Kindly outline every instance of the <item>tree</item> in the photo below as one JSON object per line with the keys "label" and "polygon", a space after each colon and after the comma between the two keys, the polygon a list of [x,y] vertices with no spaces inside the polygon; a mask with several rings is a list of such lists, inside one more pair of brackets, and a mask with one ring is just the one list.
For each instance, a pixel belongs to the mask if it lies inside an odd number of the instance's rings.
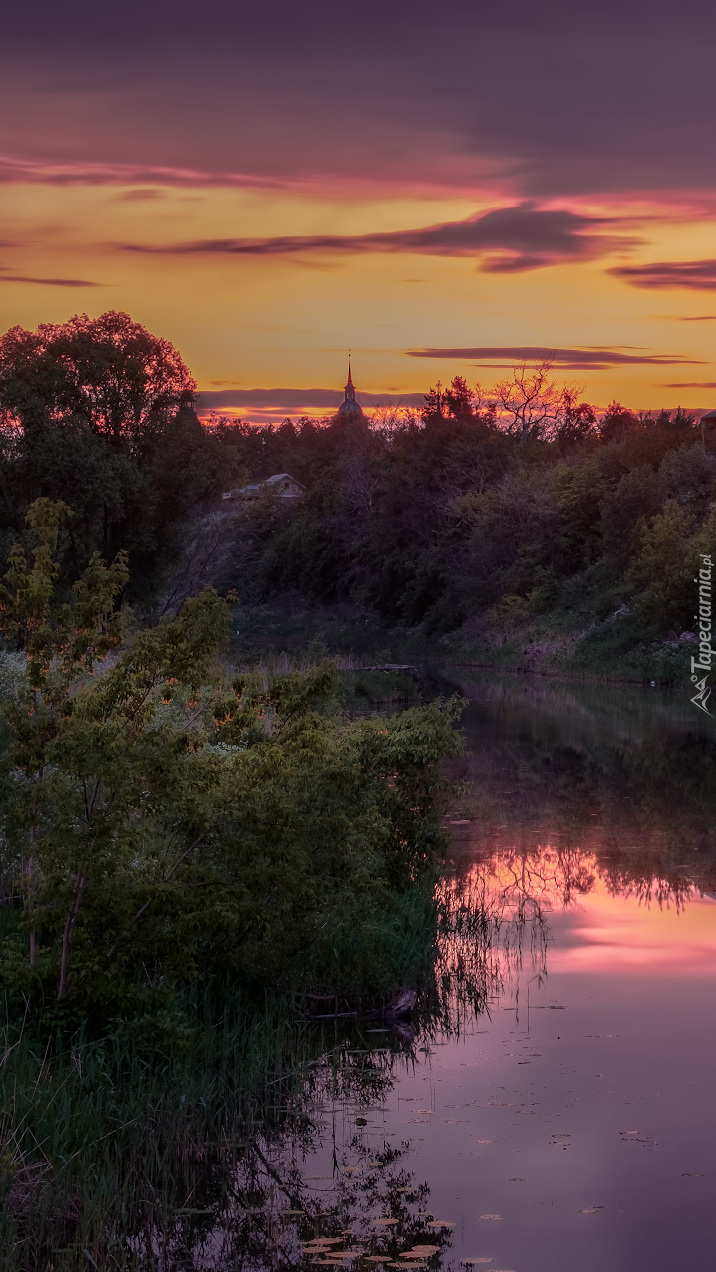
{"label": "tree", "polygon": [[616,576],[621,573],[635,550],[640,534],[642,524],[658,512],[664,502],[665,488],[662,478],[648,465],[641,465],[626,472],[615,487],[607,492],[602,500],[600,519],[603,557],[608,569]]}
{"label": "tree", "polygon": [[122,554],[110,566],[95,555],[68,605],[53,606],[56,537],[67,508],[42,500],[29,511],[34,551],[15,546],[0,597],[0,629],[26,651],[26,679],[4,708],[11,733],[12,796],[3,810],[5,843],[14,856],[17,933],[3,942],[0,981],[32,997],[102,1012],[167,998],[177,986],[222,970],[252,982],[296,978],[299,954],[322,980],[366,977],[365,961],[333,968],[332,953],[346,925],[358,930],[370,911],[394,913],[401,895],[430,864],[440,840],[437,763],[454,749],[453,708],[428,707],[387,720],[346,721],[328,706],[337,688],[337,672],[330,664],[265,685],[259,676],[238,676],[229,685],[215,661],[225,639],[229,606],[210,588],[188,601],[178,616],[133,634],[117,604],[128,577]]}
{"label": "tree", "polygon": [[68,415],[85,420],[95,432],[109,438],[116,445],[125,440],[135,445],[146,430],[178,406],[182,398],[190,400],[197,386],[178,352],[171,343],[153,335],[124,312],[109,311],[94,320],[85,315],[75,315],[63,324],[40,324],[34,333],[16,326],[0,337],[0,413],[26,428],[46,420],[61,420]]}
{"label": "tree", "polygon": [[507,432],[516,436],[523,442],[530,438],[541,438],[549,440],[562,436],[566,439],[572,440],[584,435],[591,425],[594,415],[592,409],[585,404],[578,404],[580,389],[575,386],[559,385],[550,378],[553,365],[552,360],[545,360],[530,370],[525,362],[512,370],[511,377],[496,384],[490,391],[497,413],[497,421]]}
{"label": "tree", "polygon": [[614,400],[603,414],[599,424],[599,436],[601,440],[607,442],[621,440],[627,433],[640,429],[640,420],[638,415]]}
{"label": "tree", "polygon": [[191,405],[194,383],[177,350],[123,314],[111,312],[93,320],[79,315],[60,325],[43,324],[33,333],[16,327],[0,338],[0,526],[20,534],[27,509],[38,497],[68,503],[76,514],[68,523],[62,571],[68,582],[83,570],[95,549],[108,559],[121,547],[130,552],[136,591],[152,582],[162,554],[169,552],[176,527],[191,509],[220,491],[222,480],[230,481],[234,471],[233,454],[203,427]]}
{"label": "tree", "polygon": [[693,521],[686,510],[671,502],[640,529],[640,550],[627,572],[626,582],[636,597],[637,611],[662,634],[694,629],[694,608],[697,603],[697,587],[694,581],[700,550],[708,552],[711,548],[712,536],[708,534],[694,535]]}

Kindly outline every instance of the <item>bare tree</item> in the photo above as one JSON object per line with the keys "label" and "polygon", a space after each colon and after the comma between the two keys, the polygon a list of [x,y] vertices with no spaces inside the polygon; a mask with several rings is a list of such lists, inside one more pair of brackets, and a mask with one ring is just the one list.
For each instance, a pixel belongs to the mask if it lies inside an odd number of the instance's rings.
{"label": "bare tree", "polygon": [[385,403],[379,402],[368,417],[371,430],[384,436],[390,442],[396,434],[412,426],[418,426],[421,422],[420,412],[413,408],[403,406],[399,403]]}
{"label": "bare tree", "polygon": [[525,362],[513,369],[511,377],[496,384],[490,392],[497,410],[497,420],[507,432],[517,435],[523,441],[530,437],[552,438],[557,434],[564,419],[574,411],[577,399],[583,390],[581,386],[569,385],[558,385],[551,377],[553,359],[546,359],[531,369]]}

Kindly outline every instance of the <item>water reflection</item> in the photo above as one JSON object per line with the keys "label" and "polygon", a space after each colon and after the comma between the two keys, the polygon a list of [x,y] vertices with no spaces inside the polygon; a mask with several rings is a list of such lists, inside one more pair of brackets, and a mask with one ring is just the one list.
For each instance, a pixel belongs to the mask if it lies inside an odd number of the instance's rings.
{"label": "water reflection", "polygon": [[456,682],[469,701],[463,722],[468,745],[460,773],[468,788],[461,810],[451,821],[454,860],[498,858],[514,865],[516,879],[526,870],[534,887],[546,859],[563,882],[562,902],[584,887],[587,872],[594,868],[612,894],[631,895],[645,903],[685,903],[694,887],[701,892],[716,891],[716,738],[711,722],[702,723],[690,704],[626,687],[567,687],[550,682],[533,683],[521,677],[489,678],[475,673]]}
{"label": "water reflection", "polygon": [[244,1144],[212,1147],[189,1199],[158,1237],[156,1224],[135,1236],[138,1267],[266,1271],[315,1267],[457,1269],[460,1265],[529,1272],[664,1272],[675,1267],[709,1268],[716,1230],[711,1197],[716,1116],[711,1058],[716,1050],[716,742],[684,705],[652,694],[472,676],[458,682],[469,703],[464,722],[469,746],[458,775],[467,787],[450,823],[451,854],[440,889],[442,915],[432,976],[423,989],[415,1031],[337,1024],[331,1041],[316,1033],[316,1057],[304,1084],[290,1093],[270,1135],[265,1129]]}
{"label": "water reflection", "polygon": [[398,1069],[405,1071],[409,1056],[386,1047],[376,1052],[354,1045],[361,1040],[355,1036],[352,1046],[335,1051],[318,1061],[306,1086],[287,1108],[283,1131],[267,1135],[259,1130],[240,1151],[227,1142],[222,1153],[206,1152],[205,1171],[197,1173],[190,1201],[161,1224],[150,1222],[130,1241],[135,1267],[167,1269],[252,1269],[263,1272],[333,1266],[446,1268],[453,1226],[430,1211],[430,1188],[407,1167],[411,1141],[388,1142],[395,1135],[373,1126]]}

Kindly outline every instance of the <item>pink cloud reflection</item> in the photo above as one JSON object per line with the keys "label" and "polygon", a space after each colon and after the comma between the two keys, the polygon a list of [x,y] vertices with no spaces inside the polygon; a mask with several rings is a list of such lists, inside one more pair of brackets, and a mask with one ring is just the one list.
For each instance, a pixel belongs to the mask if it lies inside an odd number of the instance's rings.
{"label": "pink cloud reflection", "polygon": [[637,906],[633,898],[610,896],[600,879],[591,894],[581,899],[578,906],[554,917],[560,930],[549,958],[550,972],[564,973],[668,975],[710,977],[716,976],[716,903],[712,899],[693,893],[684,909]]}

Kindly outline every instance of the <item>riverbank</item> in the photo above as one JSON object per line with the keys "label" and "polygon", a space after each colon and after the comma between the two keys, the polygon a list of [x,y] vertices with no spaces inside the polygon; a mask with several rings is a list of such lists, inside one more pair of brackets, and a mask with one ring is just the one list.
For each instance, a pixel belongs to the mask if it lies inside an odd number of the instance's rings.
{"label": "riverbank", "polygon": [[510,627],[484,627],[474,635],[469,629],[442,639],[439,644],[445,651],[445,661],[529,674],[648,685],[653,683],[665,687],[688,681],[691,655],[695,646],[692,633],[659,640],[653,631],[639,629],[630,617],[617,614],[599,623],[576,625],[568,618],[541,618]]}
{"label": "riverbank", "polygon": [[[558,611],[537,615],[502,616],[482,615],[466,621],[459,629],[436,637],[419,628],[387,627],[368,611],[357,607],[312,605],[288,596],[282,603],[256,607],[237,606],[231,656],[245,666],[279,669],[308,667],[327,655],[334,658],[343,678],[346,706],[355,695],[375,703],[411,700],[411,667],[462,664],[532,674],[671,687],[687,680],[694,637],[690,631],[664,638],[624,607],[598,621],[588,615]],[[377,670],[393,664],[391,672]]]}

